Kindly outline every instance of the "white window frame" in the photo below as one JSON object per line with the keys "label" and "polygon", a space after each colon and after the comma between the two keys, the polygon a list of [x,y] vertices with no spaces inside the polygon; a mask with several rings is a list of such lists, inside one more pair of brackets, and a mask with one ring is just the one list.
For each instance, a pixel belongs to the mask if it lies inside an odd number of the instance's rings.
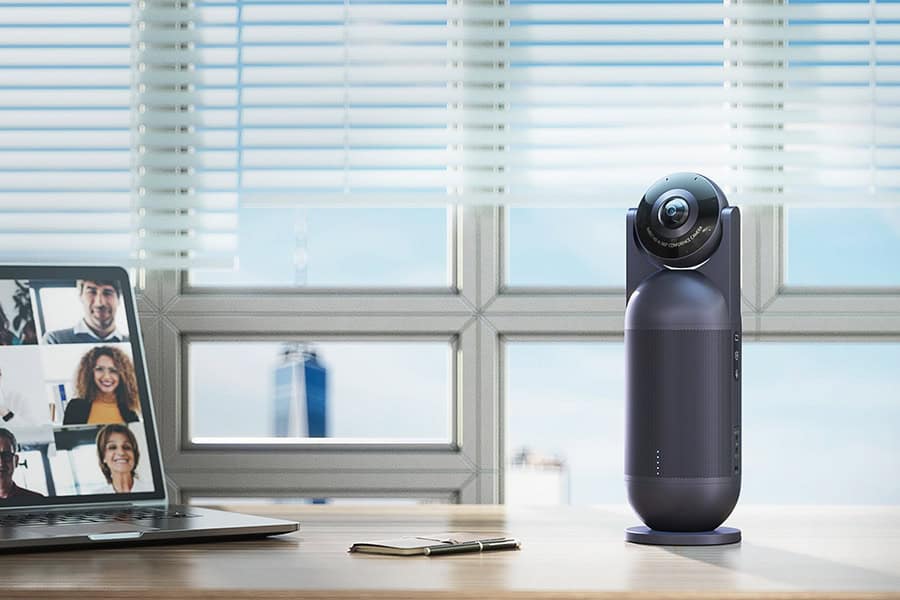
{"label": "white window frame", "polygon": [[[308,497],[416,497],[466,503],[499,503],[503,501],[504,429],[504,343],[531,340],[620,340],[623,334],[624,290],[619,288],[514,288],[502,283],[505,211],[498,207],[463,207],[453,212],[454,285],[446,290],[296,288],[261,290],[254,288],[233,289],[191,288],[183,271],[152,272],[139,303],[153,391],[160,422],[161,443],[173,497],[185,500],[197,496]],[[222,444],[212,447],[193,445],[187,437],[183,417],[188,406],[186,348],[193,339],[216,340],[315,338],[326,336],[357,339],[422,338],[458,341],[455,394],[457,421],[453,443],[446,445],[329,444],[263,445]],[[743,326],[747,341],[900,340],[900,288],[793,288],[783,285],[783,208],[754,207],[743,210]]]}

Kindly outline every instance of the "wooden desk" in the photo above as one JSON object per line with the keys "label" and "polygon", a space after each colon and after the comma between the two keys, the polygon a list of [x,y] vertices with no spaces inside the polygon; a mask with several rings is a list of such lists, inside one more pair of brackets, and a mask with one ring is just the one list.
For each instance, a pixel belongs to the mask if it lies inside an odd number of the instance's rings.
{"label": "wooden desk", "polygon": [[[700,548],[639,546],[623,542],[623,528],[637,523],[626,508],[521,509],[498,506],[448,506],[372,507],[275,505],[230,507],[245,512],[299,519],[302,527],[296,534],[263,540],[190,545],[100,549],[0,556],[3,586],[0,599],[24,597],[101,599],[114,598],[413,598],[564,598],[619,597],[642,598],[814,598],[900,597],[900,507],[774,508],[739,507],[728,523],[743,529],[743,541],[740,545]],[[352,541],[452,530],[508,533],[523,540],[523,550],[435,557],[393,557],[346,553]]]}

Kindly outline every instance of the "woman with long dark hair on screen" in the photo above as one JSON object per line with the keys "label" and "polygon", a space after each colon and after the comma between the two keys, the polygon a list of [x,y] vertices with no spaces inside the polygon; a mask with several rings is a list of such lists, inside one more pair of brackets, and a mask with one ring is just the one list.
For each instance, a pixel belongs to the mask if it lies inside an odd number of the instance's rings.
{"label": "woman with long dark hair on screen", "polygon": [[121,350],[112,346],[98,346],[93,348],[82,357],[75,378],[76,397],[69,401],[66,407],[63,421],[63,425],[122,423],[139,421],[140,415],[140,406],[134,367],[130,358]]}

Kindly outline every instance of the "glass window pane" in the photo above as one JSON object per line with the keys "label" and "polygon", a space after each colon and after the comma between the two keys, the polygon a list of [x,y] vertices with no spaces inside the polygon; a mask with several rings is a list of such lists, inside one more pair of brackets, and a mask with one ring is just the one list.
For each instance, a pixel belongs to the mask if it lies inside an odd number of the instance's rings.
{"label": "glass window pane", "polygon": [[[900,388],[900,343],[756,343],[744,344],[743,415],[743,473],[741,502],[775,504],[898,504],[900,498],[894,475],[900,472],[900,407],[896,390]],[[506,499],[507,503],[583,504],[624,503],[624,366],[622,343],[557,343],[515,342],[506,345],[508,372],[507,396]]]}
{"label": "glass window pane", "polygon": [[624,344],[615,342],[514,342],[506,345],[506,361],[508,368],[505,409],[506,419],[506,442],[505,503],[510,504],[567,504],[624,503]]}
{"label": "glass window pane", "polygon": [[366,441],[389,441],[449,443],[451,438],[451,345],[445,342],[368,342],[306,341],[301,343],[285,342],[192,342],[189,347],[189,400],[191,409],[190,434],[195,443],[216,442],[233,443],[267,441],[277,438],[325,438]]}
{"label": "glass window pane", "polygon": [[741,501],[752,503],[871,504],[897,504],[900,499],[896,476],[900,471],[900,403],[897,391],[900,387],[900,343],[749,343],[744,345],[743,432],[743,474]]}
{"label": "glass window pane", "polygon": [[448,209],[437,208],[243,208],[239,212],[238,243],[238,268],[234,270],[192,270],[191,283],[198,286],[255,286],[278,287],[310,286],[329,287],[448,287]]}
{"label": "glass window pane", "polygon": [[786,208],[786,251],[785,284],[799,286],[899,286],[900,280],[900,208],[893,207],[871,208],[811,208]]}
{"label": "glass window pane", "polygon": [[625,236],[627,207],[616,208],[510,208],[507,212],[506,283],[511,286],[571,286],[620,287],[625,285]]}

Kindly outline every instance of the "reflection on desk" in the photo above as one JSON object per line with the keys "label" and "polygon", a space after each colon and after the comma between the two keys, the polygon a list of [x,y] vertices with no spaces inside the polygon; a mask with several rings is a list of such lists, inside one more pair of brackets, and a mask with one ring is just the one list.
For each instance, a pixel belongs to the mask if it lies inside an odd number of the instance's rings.
{"label": "reflection on desk", "polygon": [[[256,505],[224,507],[236,511],[300,520],[302,529],[294,534],[261,540],[166,546],[123,547],[0,556],[4,599],[25,596],[48,598],[296,598],[407,598],[616,597],[695,597],[699,591],[715,597],[846,597],[867,593],[873,597],[900,598],[900,507],[739,507],[727,524],[743,529],[743,542],[729,547],[654,547],[624,543],[623,529],[638,522],[625,507],[569,508],[431,505],[391,507]],[[431,558],[351,554],[346,551],[354,541],[412,535],[425,531],[501,532],[522,540],[522,551],[455,555]]]}

